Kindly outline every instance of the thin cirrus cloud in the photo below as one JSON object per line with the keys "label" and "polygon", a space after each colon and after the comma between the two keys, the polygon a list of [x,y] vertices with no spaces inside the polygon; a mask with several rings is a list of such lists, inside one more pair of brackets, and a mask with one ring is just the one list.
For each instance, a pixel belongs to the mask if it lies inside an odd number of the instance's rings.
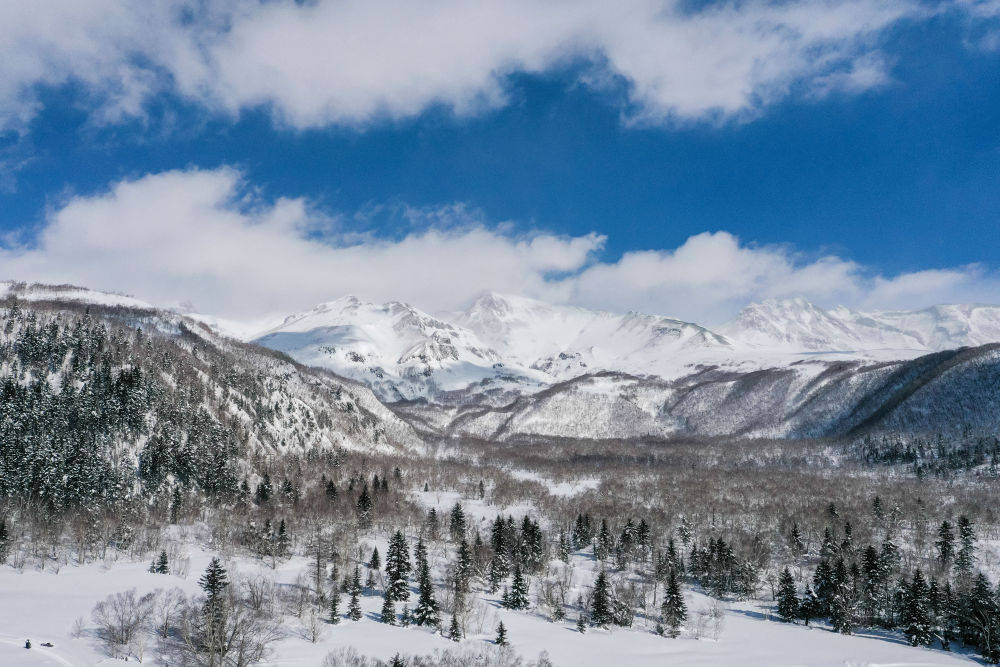
{"label": "thin cirrus cloud", "polygon": [[0,129],[23,127],[39,110],[38,86],[81,85],[98,123],[142,115],[151,96],[171,92],[213,111],[235,115],[249,108],[268,107],[279,122],[297,128],[364,124],[376,119],[410,117],[439,104],[461,115],[501,106],[507,102],[507,75],[518,72],[541,72],[585,62],[579,82],[602,89],[608,81],[618,82],[628,121],[655,123],[684,119],[750,117],[795,91],[809,97],[840,91],[855,93],[885,84],[892,79],[881,42],[889,29],[903,21],[923,21],[942,11],[961,12],[971,22],[990,20],[992,3],[958,0],[930,5],[918,0],[838,0],[710,2],[696,10],[681,0],[504,0],[411,2],[407,0],[318,0],[314,2],[227,0],[206,3],[195,0],[48,0],[44,3],[0,2]]}
{"label": "thin cirrus cloud", "polygon": [[459,308],[484,291],[491,290],[616,311],[639,310],[710,324],[721,323],[749,301],[802,295],[826,306],[838,303],[865,308],[919,307],[938,302],[985,301],[1000,288],[997,278],[974,267],[955,267],[889,276],[879,275],[850,260],[831,255],[807,257],[786,246],[752,246],[723,231],[692,236],[677,248],[629,252],[610,262],[599,257],[606,238],[594,233],[569,238],[546,232],[516,233],[511,226],[490,226],[474,218],[464,225],[457,218],[463,208],[451,208],[447,227],[428,225],[397,239],[357,235],[300,199],[256,200],[239,172],[228,168],[170,171],[118,183],[102,194],[74,197],[50,213],[38,237],[29,245],[8,245],[0,250],[0,273],[7,277],[33,281],[82,284],[88,287],[129,291],[139,297],[166,306],[191,301],[199,311],[240,320],[300,309],[350,293],[376,301],[401,299],[433,312]]}

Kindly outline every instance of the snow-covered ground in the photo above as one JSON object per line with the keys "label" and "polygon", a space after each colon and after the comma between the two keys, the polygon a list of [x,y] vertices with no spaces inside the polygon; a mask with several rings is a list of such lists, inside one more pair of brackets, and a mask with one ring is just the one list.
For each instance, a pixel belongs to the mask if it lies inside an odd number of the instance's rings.
{"label": "snow-covered ground", "polygon": [[[863,665],[970,665],[976,662],[964,656],[908,646],[897,638],[838,635],[826,629],[789,625],[763,619],[761,610],[751,604],[727,604],[716,640],[709,621],[701,639],[686,635],[676,639],[661,638],[642,625],[627,629],[576,631],[574,617],[554,624],[533,611],[517,612],[501,609],[495,595],[481,594],[485,613],[462,643],[474,645],[490,641],[500,619],[508,629],[512,647],[527,659],[546,651],[555,665],[819,665],[859,667]],[[190,549],[187,576],[148,574],[148,562],[121,562],[63,567],[58,571],[16,570],[9,566],[0,567],[0,665],[96,665],[121,663],[105,655],[89,618],[93,604],[112,593],[135,587],[140,593],[176,586],[189,593],[198,592],[197,580],[212,555],[200,549]],[[314,644],[305,637],[296,618],[285,617],[285,637],[276,643],[270,665],[318,665],[326,654],[339,647],[352,646],[365,655],[388,659],[396,653],[425,654],[455,646],[451,641],[422,627],[389,627],[377,621],[382,598],[375,594],[362,599],[365,616],[361,621],[342,620],[338,625],[325,625],[321,639]],[[238,558],[225,562],[231,574],[264,575],[289,586],[310,564],[299,556],[280,564],[276,571],[257,561]],[[712,601],[698,592],[686,592],[693,626],[699,611],[711,607]],[[576,579],[590,581],[592,561],[585,555],[573,556]],[[152,641],[143,660],[144,664],[165,664]],[[72,630],[76,618],[85,619],[83,635],[74,638]],[[32,639],[33,649],[22,648],[26,637]],[[53,642],[51,649],[40,648],[41,642]]]}

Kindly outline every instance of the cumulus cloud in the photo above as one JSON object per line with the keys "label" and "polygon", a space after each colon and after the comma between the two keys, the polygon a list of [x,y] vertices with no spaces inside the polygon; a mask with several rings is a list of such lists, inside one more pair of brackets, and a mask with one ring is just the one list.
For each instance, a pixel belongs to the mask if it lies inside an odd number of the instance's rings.
{"label": "cumulus cloud", "polygon": [[979,267],[953,267],[886,276],[838,256],[806,256],[786,246],[755,246],[722,231],[695,235],[677,248],[629,252],[612,262],[598,259],[606,238],[594,233],[569,238],[541,231],[517,233],[512,226],[490,226],[473,216],[464,225],[456,219],[463,207],[447,207],[447,226],[430,225],[393,239],[355,233],[341,221],[316,212],[304,199],[257,200],[237,170],[225,169],[173,171],[121,182],[98,195],[76,197],[51,211],[37,239],[29,245],[8,244],[0,250],[0,278],[79,284],[99,289],[124,290],[164,306],[190,301],[202,312],[234,318],[247,318],[302,309],[349,293],[375,301],[404,300],[430,311],[453,310],[488,289],[615,311],[640,310],[710,324],[723,322],[749,301],[802,295],[826,307],[840,303],[863,308],[914,308],[942,302],[994,300],[1000,289],[998,278]]}
{"label": "cumulus cloud", "polygon": [[[880,38],[902,20],[924,20],[932,13],[921,0],[814,0],[713,2],[696,9],[682,0],[437,0],[428,3],[403,0],[318,0],[314,2],[225,0],[206,3],[195,0],[49,0],[0,3],[0,129],[21,126],[38,111],[37,86],[79,82],[91,99],[98,121],[140,115],[151,94],[170,90],[215,111],[237,114],[249,108],[268,107],[279,121],[297,128],[366,123],[377,118],[407,118],[439,104],[465,115],[505,104],[510,73],[540,72],[584,62],[581,82],[589,86],[620,80],[629,121],[658,123],[666,120],[751,116],[795,90],[812,97],[839,90],[854,93],[882,85],[891,79]],[[986,18],[993,1],[955,0],[935,7],[955,7],[975,21]]]}

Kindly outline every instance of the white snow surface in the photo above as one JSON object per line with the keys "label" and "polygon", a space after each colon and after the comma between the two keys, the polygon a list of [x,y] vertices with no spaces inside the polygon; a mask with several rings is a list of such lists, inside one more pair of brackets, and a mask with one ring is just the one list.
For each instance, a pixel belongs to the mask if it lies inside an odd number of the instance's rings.
{"label": "white snow surface", "polygon": [[22,282],[8,281],[0,281],[0,298],[14,297],[27,301],[69,301],[109,306],[120,306],[132,308],[149,309],[154,308],[151,304],[128,295],[96,290],[70,285],[27,284]]}
{"label": "white snow surface", "polygon": [[[786,624],[764,619],[766,604],[726,603],[717,639],[710,629],[699,639],[687,632],[677,639],[659,638],[640,619],[633,628],[590,629],[583,635],[575,631],[575,616],[553,624],[536,612],[502,610],[495,595],[477,593],[484,615],[471,629],[461,645],[481,646],[491,641],[500,620],[506,625],[513,650],[530,660],[546,650],[555,665],[562,666],[743,665],[747,667],[797,665],[841,667],[888,666],[975,665],[970,656],[908,646],[899,636],[838,635],[825,628]],[[0,566],[0,665],[63,665],[79,667],[122,664],[104,653],[89,615],[95,603],[113,593],[134,588],[140,593],[177,587],[189,594],[198,594],[197,580],[214,553],[189,544],[181,545],[187,571],[180,576],[150,574],[147,561],[113,560],[81,566],[69,564],[43,571]],[[300,622],[292,616],[284,617],[284,638],[274,644],[273,656],[263,664],[286,667],[319,665],[326,654],[340,647],[353,646],[362,654],[388,660],[396,653],[427,654],[457,645],[425,628],[387,626],[377,621],[382,599],[378,594],[362,596],[363,619],[356,622],[344,619],[337,625],[325,625],[320,640],[313,644],[304,636]],[[222,559],[232,578],[261,575],[287,585],[309,570],[310,562],[301,555],[280,563],[275,571],[257,561],[238,556]],[[595,576],[593,559],[580,552],[572,557],[574,586],[590,587]],[[691,618],[711,606],[712,600],[689,588],[685,593]],[[149,642],[142,664],[167,665],[154,640]],[[445,562],[452,550],[443,544],[430,547],[432,562]],[[74,638],[71,628],[78,617],[83,619],[84,633]],[[498,508],[469,507],[473,516],[490,514]],[[385,539],[370,540],[385,554]],[[30,638],[34,648],[25,651],[24,640]],[[41,648],[42,641],[55,644],[51,649]]]}
{"label": "white snow surface", "polygon": [[435,316],[398,301],[375,305],[350,296],[320,305],[251,336],[258,343],[286,352],[302,363],[324,367],[367,384],[385,401],[439,396],[462,389],[473,395],[509,391],[529,394],[561,381],[602,370],[672,379],[709,365],[739,371],[788,366],[798,361],[859,359],[877,361],[909,359],[928,352],[1000,341],[1000,307],[980,305],[943,305],[915,311],[858,312],[842,307],[826,310],[801,299],[772,300],[750,305],[714,332],[700,325],[662,316],[637,313],[620,314],[546,303],[523,297],[487,293],[463,311]]}

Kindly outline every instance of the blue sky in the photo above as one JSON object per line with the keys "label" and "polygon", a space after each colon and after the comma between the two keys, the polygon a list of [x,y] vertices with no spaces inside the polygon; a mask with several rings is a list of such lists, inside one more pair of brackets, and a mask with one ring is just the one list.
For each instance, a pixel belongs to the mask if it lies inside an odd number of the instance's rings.
{"label": "blue sky", "polygon": [[[433,310],[456,307],[488,288],[620,311],[633,308],[719,322],[748,300],[803,294],[827,306],[914,307],[955,300],[1000,301],[996,273],[1000,260],[1000,5],[986,2],[925,5],[858,0],[820,5],[745,3],[692,8],[650,2],[677,15],[624,24],[585,48],[570,46],[596,19],[560,3],[530,25],[554,25],[511,41],[457,4],[425,19],[429,28],[483,34],[424,43],[406,32],[415,19],[386,12],[329,17],[355,34],[413,44],[382,64],[355,53],[289,54],[283,41],[309,38],[322,9],[279,3],[216,6],[249,25],[242,40],[211,29],[212,14],[193,12],[195,28],[177,18],[184,3],[160,2],[164,13],[148,16],[129,3],[114,6],[115,20],[87,35],[88,15],[75,18],[94,45],[60,48],[61,27],[25,13],[7,17],[5,30],[48,46],[7,66],[9,85],[0,88],[0,225],[7,234],[0,270],[8,278],[70,281],[242,317],[298,308],[351,291],[375,299],[404,298]],[[162,45],[140,45],[139,25],[152,19],[178,33]],[[279,262],[268,255],[264,229],[290,246]],[[692,43],[657,54],[680,25]],[[650,26],[664,32],[633,53],[628,45]],[[197,27],[198,48],[181,58],[178,45]],[[245,277],[265,264],[274,266],[256,281]],[[172,251],[139,261],[156,244]],[[126,204],[146,197],[152,211]],[[167,217],[156,197],[178,208]],[[580,34],[560,32],[578,20]],[[811,38],[812,25],[831,26]]]}

